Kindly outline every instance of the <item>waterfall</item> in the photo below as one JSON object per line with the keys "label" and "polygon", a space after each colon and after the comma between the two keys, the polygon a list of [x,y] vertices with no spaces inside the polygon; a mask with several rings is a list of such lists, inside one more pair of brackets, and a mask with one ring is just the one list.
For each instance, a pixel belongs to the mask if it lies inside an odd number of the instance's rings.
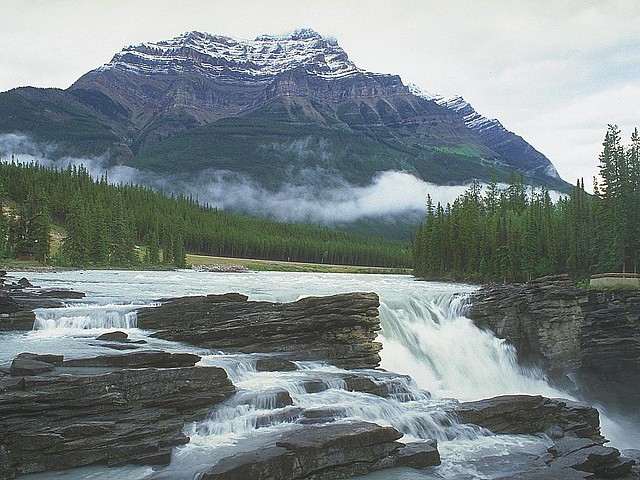
{"label": "waterfall", "polygon": [[415,379],[419,386],[441,397],[452,397],[463,400],[472,400],[505,394],[525,393],[558,396],[563,395],[549,386],[541,372],[522,368],[517,363],[515,349],[504,341],[495,337],[491,332],[477,328],[470,319],[464,316],[464,299],[453,293],[440,293],[429,297],[406,296],[381,302],[380,315],[382,328],[379,340],[383,343],[382,368],[409,375]]}
{"label": "waterfall", "polygon": [[[136,272],[86,272],[41,275],[39,283],[52,288],[70,287],[81,291],[86,284],[101,294],[86,297],[91,304],[74,304],[66,308],[37,310],[34,331],[23,334],[4,334],[0,358],[6,367],[19,352],[62,353],[73,359],[107,353],[94,340],[101,329],[136,329],[136,308],[151,304],[155,298],[235,291],[248,294],[252,300],[291,301],[303,295],[323,295],[353,291],[374,291],[379,293],[381,330],[378,339],[383,345],[381,366],[388,371],[358,371],[357,375],[369,377],[376,384],[384,383],[390,394],[387,398],[349,389],[347,378],[352,372],[319,362],[296,362],[297,370],[286,372],[264,372],[255,370],[259,354],[215,353],[155,338],[143,330],[135,330],[136,337],[149,341],[146,347],[177,351],[193,351],[204,356],[199,365],[216,365],[226,370],[238,393],[213,409],[205,420],[186,424],[183,432],[191,438],[190,443],[175,449],[171,465],[155,472],[153,478],[190,478],[222,458],[265,445],[281,433],[314,421],[355,419],[393,426],[405,434],[405,440],[438,438],[443,463],[430,478],[491,478],[472,462],[493,456],[506,456],[509,452],[544,455],[548,446],[547,439],[527,436],[491,435],[477,427],[459,424],[450,413],[456,402],[513,393],[541,394],[552,397],[568,397],[566,393],[553,390],[539,372],[518,367],[515,350],[505,342],[478,328],[465,315],[465,293],[473,290],[473,286],[417,281],[407,276],[279,273],[263,272],[250,275],[192,272],[180,272],[180,279],[174,279],[171,272],[145,272],[144,282]],[[83,471],[69,478],[142,478],[149,473],[146,467],[129,467],[125,470],[111,469],[105,473],[98,467],[92,467],[91,477]],[[365,478],[414,478],[402,471]],[[611,438],[610,429],[603,416],[604,435]],[[62,282],[72,278],[72,284]]]}
{"label": "waterfall", "polygon": [[70,307],[47,309],[39,309],[35,311],[36,317],[34,324],[34,330],[66,330],[113,329],[131,329],[137,327],[137,306],[129,305],[84,305]]}

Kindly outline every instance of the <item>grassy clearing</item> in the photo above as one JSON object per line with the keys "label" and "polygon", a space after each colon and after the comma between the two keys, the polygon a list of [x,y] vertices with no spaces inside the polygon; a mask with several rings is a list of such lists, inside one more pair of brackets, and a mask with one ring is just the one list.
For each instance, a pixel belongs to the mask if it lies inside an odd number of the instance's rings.
{"label": "grassy clearing", "polygon": [[187,265],[218,265],[231,267],[234,266],[243,266],[250,270],[257,271],[278,271],[301,272],[336,273],[364,273],[387,274],[412,274],[411,269],[405,268],[372,267],[360,266],[336,265],[291,262],[221,257],[208,256],[187,254]]}

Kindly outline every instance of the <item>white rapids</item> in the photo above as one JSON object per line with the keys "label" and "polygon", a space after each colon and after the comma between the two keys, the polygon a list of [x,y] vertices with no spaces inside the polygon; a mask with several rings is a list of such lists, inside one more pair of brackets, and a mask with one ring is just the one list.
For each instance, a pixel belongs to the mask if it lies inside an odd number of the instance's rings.
{"label": "white rapids", "polygon": [[[224,367],[239,392],[212,410],[206,419],[184,426],[191,442],[175,449],[171,465],[154,470],[150,467],[85,468],[24,478],[110,479],[191,478],[218,459],[243,450],[249,450],[287,429],[300,428],[301,411],[311,411],[337,419],[358,419],[396,427],[409,439],[438,439],[443,465],[421,471],[395,469],[364,478],[381,479],[492,478],[479,464],[485,456],[507,456],[514,453],[543,453],[551,442],[543,437],[491,435],[476,426],[460,425],[448,411],[454,402],[517,393],[568,396],[551,388],[539,372],[526,371],[517,365],[513,348],[487,331],[479,330],[464,314],[464,297],[476,287],[467,285],[417,281],[408,276],[278,273],[207,273],[188,270],[173,272],[78,271],[58,273],[24,273],[35,285],[52,288],[69,288],[87,293],[87,297],[64,308],[38,310],[33,332],[1,333],[0,366],[8,366],[18,352],[63,353],[66,358],[106,354],[95,342],[96,336],[106,331],[125,330],[132,339],[147,339],[146,348],[158,348],[170,351],[191,351],[204,357],[200,364]],[[323,295],[352,291],[375,291],[381,298],[379,340],[383,345],[381,366],[388,372],[364,371],[375,383],[386,383],[394,394],[387,398],[347,390],[344,379],[347,371],[318,362],[299,362],[293,372],[256,372],[255,363],[260,356],[208,351],[184,344],[154,339],[149,332],[137,328],[136,309],[160,298],[213,293],[241,292],[253,300],[292,301],[306,295]],[[323,385],[313,393],[307,393],[307,382]]]}

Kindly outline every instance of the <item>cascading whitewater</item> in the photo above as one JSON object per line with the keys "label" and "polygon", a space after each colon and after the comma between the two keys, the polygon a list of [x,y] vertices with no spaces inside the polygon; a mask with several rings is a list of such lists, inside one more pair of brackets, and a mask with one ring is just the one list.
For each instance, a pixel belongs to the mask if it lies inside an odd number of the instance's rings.
{"label": "cascading whitewater", "polygon": [[137,317],[136,306],[128,305],[87,305],[50,309],[39,309],[35,311],[36,317],[34,324],[34,330],[52,330],[56,329],[77,330],[100,329],[129,329],[137,327]]}
{"label": "cascading whitewater", "polygon": [[381,302],[380,313],[382,327],[380,338],[384,346],[382,353],[382,366],[389,370],[410,375],[417,381],[418,385],[441,397],[452,397],[464,400],[471,400],[506,394],[526,393],[559,396],[559,392],[551,388],[539,372],[524,369],[517,364],[515,349],[488,331],[480,330],[464,314],[464,299],[452,293],[442,293],[429,298],[403,297]]}
{"label": "cascading whitewater", "polygon": [[[45,277],[37,283],[53,288],[60,288],[59,279],[66,280],[64,286],[82,290],[80,281],[89,282],[107,305],[76,305],[70,308],[37,311],[38,329],[26,335],[10,334],[2,339],[7,363],[19,352],[56,353],[60,350],[78,357],[104,353],[93,341],[98,331],[87,330],[135,328],[135,302],[147,305],[155,298],[208,293],[242,292],[257,300],[292,301],[302,295],[321,295],[354,291],[376,291],[381,297],[380,317],[382,329],[378,339],[383,343],[382,368],[412,376],[415,380],[395,376],[394,382],[386,383],[391,394],[388,398],[348,390],[344,378],[349,372],[326,364],[299,362],[293,372],[257,372],[255,366],[256,356],[237,354],[207,354],[201,364],[224,367],[239,393],[212,411],[206,420],[186,425],[184,431],[191,439],[190,443],[175,450],[171,465],[155,473],[153,478],[189,478],[221,458],[259,447],[287,429],[299,428],[304,418],[302,411],[326,411],[336,419],[353,418],[394,426],[410,438],[438,438],[443,461],[436,474],[444,478],[480,478],[469,465],[472,460],[512,451],[543,454],[547,446],[542,438],[530,437],[488,436],[478,428],[458,424],[448,412],[457,399],[465,400],[509,393],[525,393],[564,397],[565,393],[554,391],[537,374],[522,369],[516,364],[514,349],[488,332],[480,330],[464,315],[465,298],[453,292],[470,292],[474,287],[417,281],[404,276],[265,273],[246,275],[180,271],[178,280],[176,272],[145,272],[143,289],[122,289],[123,284],[140,285],[135,272],[118,272],[116,285],[105,272],[65,272],[48,284]],[[148,467],[129,467],[125,470],[111,469],[106,473],[99,467],[92,467],[91,478],[131,479],[149,476]],[[148,348],[158,348],[158,340],[137,329],[134,335],[149,341]],[[275,404],[276,396],[284,390],[291,396],[292,405]],[[308,381],[321,382],[327,389],[311,393],[305,388]],[[366,372],[376,382],[388,382],[384,371]],[[163,342],[162,348],[189,351],[189,345]],[[68,478],[89,478],[82,472]],[[375,478],[404,478],[401,471],[396,476]],[[13,349],[7,342],[17,343]]]}

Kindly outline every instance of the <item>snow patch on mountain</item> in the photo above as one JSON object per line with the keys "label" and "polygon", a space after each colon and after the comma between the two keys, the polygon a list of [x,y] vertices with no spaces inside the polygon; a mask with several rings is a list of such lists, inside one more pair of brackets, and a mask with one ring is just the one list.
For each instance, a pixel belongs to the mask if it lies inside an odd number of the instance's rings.
{"label": "snow patch on mountain", "polygon": [[467,127],[477,133],[493,129],[497,129],[503,131],[509,131],[496,119],[490,119],[479,114],[463,97],[459,96],[446,97],[438,94],[434,94],[422,89],[413,83],[407,86],[412,94],[421,98],[432,101],[453,111],[461,115]]}
{"label": "snow patch on mountain", "polygon": [[196,72],[207,76],[219,78],[245,76],[254,81],[267,80],[273,76],[297,68],[303,68],[310,74],[325,78],[342,77],[357,74],[368,74],[350,61],[346,53],[338,44],[335,38],[325,38],[312,29],[299,29],[288,35],[282,36],[261,35],[254,40],[248,40],[193,31],[185,33],[170,40],[155,42],[149,42],[127,47],[115,55],[111,61],[98,70],[120,69],[144,75]]}

